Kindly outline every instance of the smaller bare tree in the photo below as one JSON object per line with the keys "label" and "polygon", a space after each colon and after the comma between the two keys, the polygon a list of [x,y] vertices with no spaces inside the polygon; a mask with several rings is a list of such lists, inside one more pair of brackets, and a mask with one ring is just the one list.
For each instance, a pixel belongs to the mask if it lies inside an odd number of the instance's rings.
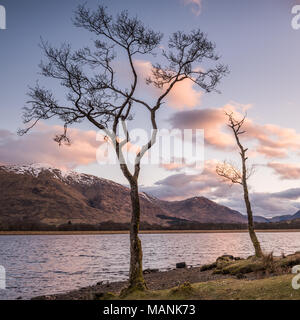
{"label": "smaller bare tree", "polygon": [[248,227],[250,238],[253,244],[255,251],[255,255],[258,257],[262,257],[263,255],[260,243],[257,237],[254,229],[253,214],[251,204],[249,197],[248,186],[247,182],[253,172],[253,167],[251,168],[247,167],[247,161],[248,159],[247,154],[248,148],[244,148],[240,140],[240,135],[241,135],[247,132],[242,128],[245,122],[246,116],[244,116],[241,120],[237,120],[232,113],[225,113],[228,117],[228,126],[232,129],[237,145],[239,149],[242,162],[242,170],[238,169],[235,165],[225,162],[217,165],[216,170],[217,174],[222,177],[230,181],[234,184],[239,184],[243,186],[244,195],[244,199],[246,207],[248,219]]}

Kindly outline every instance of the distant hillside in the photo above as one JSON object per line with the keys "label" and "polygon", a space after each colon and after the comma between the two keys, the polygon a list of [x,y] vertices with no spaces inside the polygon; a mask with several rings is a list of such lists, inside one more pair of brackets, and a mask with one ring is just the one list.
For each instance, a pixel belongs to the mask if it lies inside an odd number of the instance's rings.
{"label": "distant hillside", "polygon": [[248,220],[240,213],[229,208],[218,204],[204,197],[194,197],[185,200],[179,201],[167,201],[157,200],[158,205],[162,208],[168,212],[173,216],[177,218],[184,219],[191,221],[195,221],[201,223],[244,223]]}
{"label": "distant hillside", "polygon": [[[111,222],[121,224],[130,222],[130,200],[129,189],[117,183],[90,175],[61,171],[50,166],[36,165],[26,166],[0,166],[0,223],[4,225],[17,223],[22,225],[28,223],[38,223],[50,225],[73,224],[95,224]],[[218,204],[203,197],[196,197],[180,201],[163,201],[142,193],[140,194],[142,215],[142,222],[150,225],[169,226],[175,223],[236,223],[243,224],[247,222],[247,218],[238,212]]]}
{"label": "distant hillside", "polygon": [[289,221],[293,220],[300,219],[300,210],[293,215],[286,215],[274,217],[271,219],[268,220],[271,222],[278,222]]}

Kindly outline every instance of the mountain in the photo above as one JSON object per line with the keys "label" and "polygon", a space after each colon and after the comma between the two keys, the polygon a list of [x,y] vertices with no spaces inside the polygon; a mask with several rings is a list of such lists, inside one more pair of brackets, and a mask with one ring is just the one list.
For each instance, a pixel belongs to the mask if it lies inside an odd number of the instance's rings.
{"label": "mountain", "polygon": [[[99,178],[91,175],[81,174],[74,172],[64,172],[58,169],[43,165],[32,165],[28,166],[0,166],[0,221],[10,221],[14,220],[33,221],[41,223],[58,225],[70,221],[73,223],[83,223],[94,224],[106,221],[111,221],[121,223],[125,223],[130,221],[130,200],[128,188],[108,180]],[[157,214],[166,214],[164,211],[156,207],[146,195],[141,194],[141,204],[144,220],[152,224],[161,223],[161,219],[156,217]]]}
{"label": "mountain", "polygon": [[220,205],[204,197],[194,197],[185,200],[179,201],[169,201],[157,200],[158,205],[162,208],[168,212],[173,216],[177,218],[188,220],[196,221],[200,223],[246,223],[246,218],[242,214],[229,208],[225,206]]}
{"label": "mountain", "polygon": [[[111,181],[94,176],[70,171],[66,172],[47,165],[34,164],[34,165],[18,166],[14,165],[8,166],[0,166],[0,223],[4,224],[17,222],[22,223],[32,222],[53,225],[57,225],[69,223],[98,224],[103,222],[128,223],[130,219],[131,209],[129,188]],[[220,223],[246,223],[248,219],[240,213],[202,197],[196,197],[180,201],[165,201],[154,198],[144,193],[140,193],[141,208],[142,214],[141,218],[143,222],[153,225],[167,226],[175,222]]]}
{"label": "mountain", "polygon": [[270,223],[270,220],[264,217],[260,216],[253,216],[253,218],[254,222],[263,223]]}
{"label": "mountain", "polygon": [[268,219],[272,222],[280,222],[296,220],[296,219],[300,219],[300,210],[293,215],[287,215],[277,216],[270,219]]}
{"label": "mountain", "polygon": [[300,219],[300,209],[299,211],[295,213],[292,217],[292,220],[296,219]]}

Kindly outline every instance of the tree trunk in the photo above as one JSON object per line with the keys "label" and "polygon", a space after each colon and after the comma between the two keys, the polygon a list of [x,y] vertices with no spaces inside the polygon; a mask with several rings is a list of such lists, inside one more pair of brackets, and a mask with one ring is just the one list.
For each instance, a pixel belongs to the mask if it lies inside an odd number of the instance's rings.
{"label": "tree trunk", "polygon": [[249,198],[248,191],[247,182],[244,181],[244,198],[246,206],[248,218],[248,227],[250,238],[253,244],[255,251],[255,256],[258,257],[262,257],[263,255],[261,247],[259,241],[257,237],[254,229],[253,216],[251,205]]}
{"label": "tree trunk", "polygon": [[145,290],[146,286],[145,281],[143,276],[142,259],[143,254],[142,253],[142,249],[141,242],[138,235],[139,231],[140,219],[140,204],[137,181],[133,180],[130,184],[131,190],[130,196],[131,194],[132,212],[130,231],[130,251],[131,255],[130,260],[129,290]]}
{"label": "tree trunk", "polygon": [[241,130],[241,128],[244,123],[245,117],[240,121],[236,121],[233,117],[231,113],[229,116],[230,125],[229,125],[232,129],[234,133],[237,144],[240,150],[240,154],[242,162],[242,179],[241,183],[243,187],[244,195],[244,199],[247,211],[248,221],[248,227],[250,238],[254,247],[255,251],[255,257],[262,257],[263,255],[262,250],[254,229],[253,216],[251,205],[249,197],[248,190],[247,180],[249,177],[247,171],[246,162],[248,158],[246,155],[247,149],[244,148],[240,142],[239,135],[240,135],[246,132]]}

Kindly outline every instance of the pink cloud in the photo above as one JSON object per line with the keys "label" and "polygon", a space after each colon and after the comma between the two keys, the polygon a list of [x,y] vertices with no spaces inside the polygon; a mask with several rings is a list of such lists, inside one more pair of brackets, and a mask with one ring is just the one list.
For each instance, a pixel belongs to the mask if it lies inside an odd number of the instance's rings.
{"label": "pink cloud", "polygon": [[[189,128],[196,129],[204,129],[205,135],[205,143],[215,148],[224,150],[234,148],[235,142],[232,133],[226,125],[228,120],[224,111],[232,111],[239,118],[243,117],[244,110],[250,107],[232,103],[220,108],[203,109],[179,112],[173,115],[170,119],[171,127],[185,129]],[[300,135],[295,129],[285,128],[272,124],[261,125],[256,123],[251,119],[247,118],[244,125],[245,133],[242,137],[242,139],[256,142],[254,148],[250,150],[253,155],[260,154],[268,158],[283,158],[287,156],[289,151],[298,151],[300,148]]]}
{"label": "pink cloud", "polygon": [[202,109],[200,110],[184,111],[174,114],[170,119],[171,124],[173,128],[186,129],[204,129],[205,138],[205,142],[209,145],[213,146],[216,148],[221,149],[232,148],[234,145],[234,139],[230,132],[226,132],[224,126],[226,122],[226,117],[223,109]]}
{"label": "pink cloud", "polygon": [[260,154],[266,157],[267,158],[284,158],[287,156],[287,152],[283,150],[278,149],[275,147],[270,147],[262,145],[259,145],[256,149],[257,154]]}
{"label": "pink cloud", "polygon": [[269,124],[264,125],[254,124],[249,118],[245,126],[246,133],[244,138],[251,139],[256,139],[259,144],[257,147],[256,151],[261,154],[268,158],[283,158],[287,156],[289,151],[298,151],[300,147],[300,134],[297,133],[296,130],[289,128],[284,128],[277,125]]}
{"label": "pink cloud", "polygon": [[162,168],[163,168],[168,171],[174,171],[178,172],[183,170],[191,168],[190,169],[202,171],[202,166],[197,166],[197,164],[196,162],[188,163],[187,162],[185,158],[183,158],[173,157],[170,163],[163,163],[159,166]]}
{"label": "pink cloud", "polygon": [[299,165],[284,163],[268,163],[268,165],[267,166],[273,169],[278,176],[283,180],[290,180],[299,179],[300,177],[300,167]]}
{"label": "pink cloud", "polygon": [[[166,99],[169,106],[177,109],[192,108],[200,104],[200,100],[202,96],[201,92],[194,89],[194,84],[189,78],[183,81],[176,84],[173,89],[167,97]],[[137,60],[134,62],[139,76],[145,79],[151,76],[152,64],[147,61]],[[151,86],[153,93],[158,97],[163,91]]]}
{"label": "pink cloud", "polygon": [[86,131],[70,128],[68,132],[72,142],[71,146],[60,146],[52,140],[55,134],[63,132],[63,128],[59,126],[49,126],[42,123],[37,126],[35,130],[24,136],[20,137],[6,130],[0,130],[0,162],[7,164],[29,164],[38,162],[41,163],[47,163],[56,167],[64,169],[73,169],[80,165],[85,165],[96,162],[96,150],[104,142],[96,141],[96,131]]}

